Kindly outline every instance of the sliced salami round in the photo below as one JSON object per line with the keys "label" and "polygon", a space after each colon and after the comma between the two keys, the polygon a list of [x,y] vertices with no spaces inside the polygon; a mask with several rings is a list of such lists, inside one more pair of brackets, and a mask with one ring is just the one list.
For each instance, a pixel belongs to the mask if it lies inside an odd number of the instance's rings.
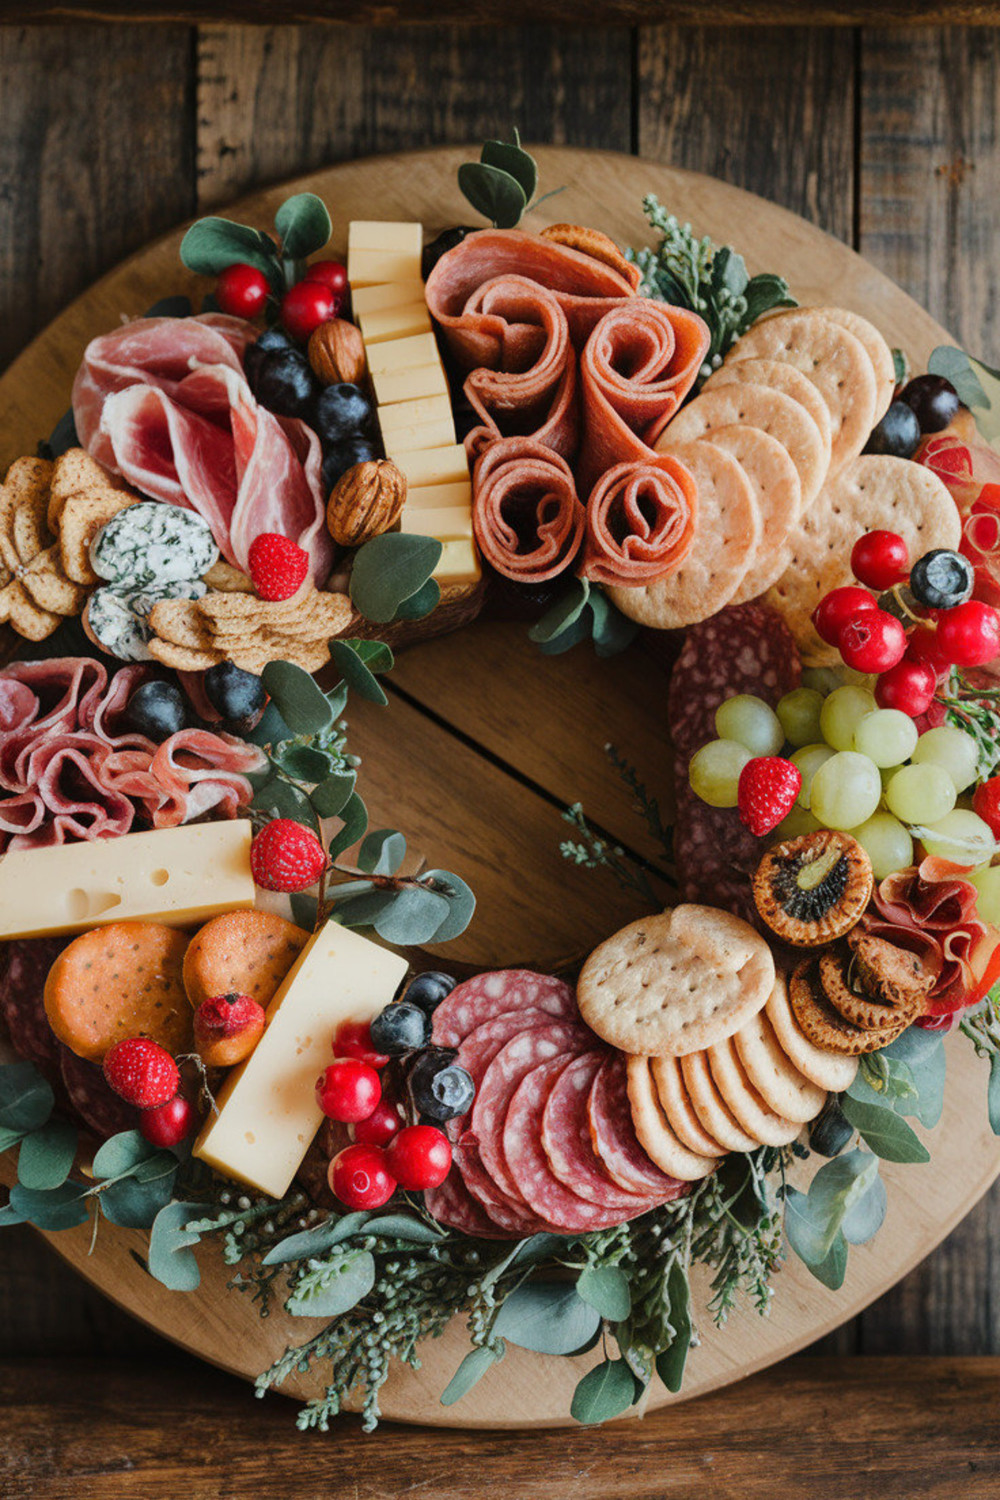
{"label": "sliced salami round", "polygon": [[[553,1173],[542,1143],[542,1121],[553,1087],[573,1057],[557,1056],[533,1069],[523,1077],[514,1092],[507,1110],[503,1129],[502,1144],[506,1164],[518,1189],[533,1210],[563,1233],[583,1233],[609,1227],[623,1220],[623,1210],[586,1200],[573,1191]],[[632,1212],[644,1211],[642,1205]]]}
{"label": "sliced salami round", "polygon": [[521,969],[493,971],[479,975],[456,986],[433,1013],[433,1041],[436,1046],[456,1047],[475,1029],[498,1015],[519,1010],[538,1009],[555,1018],[571,1020],[579,1017],[572,986],[555,977]]}
{"label": "sliced salami round", "polygon": [[[513,1011],[498,1015],[476,1027],[458,1046],[456,1062],[468,1071],[477,1090],[484,1074],[501,1047],[522,1033],[535,1027],[551,1024],[552,1016],[542,1010],[529,1009]],[[450,1121],[448,1131],[454,1141],[461,1132],[465,1119]]]}
{"label": "sliced salami round", "polygon": [[138,1112],[118,1096],[109,1086],[99,1065],[79,1057],[68,1048],[62,1045],[60,1063],[63,1082],[71,1106],[86,1126],[103,1140],[120,1132],[135,1129],[138,1123]]}
{"label": "sliced salami round", "polygon": [[426,1190],[424,1196],[425,1206],[433,1218],[443,1225],[474,1237],[487,1238],[507,1237],[511,1232],[503,1230],[488,1215],[480,1203],[471,1195],[459,1170],[454,1166],[445,1181],[437,1187]]}
{"label": "sliced salami round", "polygon": [[528,1207],[524,1199],[514,1199],[499,1188],[484,1166],[474,1136],[465,1136],[454,1146],[454,1159],[465,1186],[475,1201],[479,1203],[495,1226],[508,1235],[521,1237],[552,1229],[551,1225],[537,1217]]}
{"label": "sliced salami round", "polygon": [[516,1201],[520,1193],[504,1158],[503,1135],[507,1111],[514,1094],[524,1077],[543,1063],[557,1057],[577,1055],[592,1048],[592,1033],[581,1023],[554,1021],[549,1025],[535,1027],[515,1037],[500,1049],[482,1076],[471,1115],[472,1131],[476,1137],[483,1166],[499,1187]]}
{"label": "sliced salami round", "polygon": [[588,1101],[588,1117],[593,1145],[612,1179],[629,1192],[655,1195],[660,1202],[669,1201],[687,1190],[688,1185],[666,1175],[653,1163],[639,1141],[633,1125],[627,1090],[626,1062],[624,1054],[616,1052],[603,1063],[595,1078]]}
{"label": "sliced salami round", "polygon": [[45,1010],[43,999],[45,980],[52,963],[69,941],[63,938],[16,939],[4,945],[2,976],[0,980],[0,1021],[18,1055],[34,1063],[51,1082],[59,1075],[60,1045],[51,1029]]}
{"label": "sliced salami round", "polygon": [[[645,1212],[663,1200],[659,1194],[642,1195],[627,1191],[612,1180],[592,1145],[589,1128],[588,1107],[592,1086],[607,1054],[594,1050],[563,1062],[548,1096],[541,1122],[541,1141],[553,1175],[576,1195],[603,1208],[615,1210],[618,1218],[623,1220]],[[505,1149],[513,1174],[518,1179],[505,1138]],[[508,1128],[513,1117],[508,1111]]]}

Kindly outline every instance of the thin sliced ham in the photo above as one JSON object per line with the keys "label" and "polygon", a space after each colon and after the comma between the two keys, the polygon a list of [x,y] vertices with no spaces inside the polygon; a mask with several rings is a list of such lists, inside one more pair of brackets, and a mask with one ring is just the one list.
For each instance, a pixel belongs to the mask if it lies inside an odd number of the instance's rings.
{"label": "thin sliced ham", "polygon": [[503,576],[521,582],[544,582],[567,570],[575,561],[584,536],[585,515],[568,462],[542,443],[531,438],[506,438],[493,443],[485,449],[474,470],[473,525],[478,545],[487,561]]}
{"label": "thin sliced ham", "polygon": [[691,549],[697,518],[697,487],[691,474],[679,461],[660,454],[657,462],[622,463],[608,470],[597,483],[588,500],[586,512],[587,540],[582,574],[591,581],[611,585],[636,586],[653,580],[676,568]]}

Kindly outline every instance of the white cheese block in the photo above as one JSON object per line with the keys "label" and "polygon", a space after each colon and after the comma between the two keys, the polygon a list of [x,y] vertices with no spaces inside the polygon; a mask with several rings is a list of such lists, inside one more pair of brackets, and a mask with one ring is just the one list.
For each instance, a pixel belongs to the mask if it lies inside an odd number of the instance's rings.
{"label": "white cheese block", "polygon": [[194,1155],[224,1175],[279,1198],[286,1193],[323,1119],[315,1098],[315,1082],[331,1061],[334,1030],[345,1020],[369,1021],[391,1001],[408,968],[407,961],[348,929],[329,921],[310,939],[268,1006],[265,1032],[249,1059],[230,1074],[218,1097],[219,1113],[210,1117],[194,1146]]}
{"label": "white cheese block", "polygon": [[408,489],[404,510],[437,509],[448,507],[471,509],[473,496],[471,479],[443,484],[416,487]]}
{"label": "white cheese block", "polygon": [[348,250],[390,251],[421,254],[423,242],[423,228],[421,223],[414,221],[364,221],[357,220],[349,222],[348,239]]}
{"label": "white cheese block", "polygon": [[400,427],[389,434],[381,420],[382,412],[392,412],[398,410],[400,406],[420,404],[403,402],[398,405],[378,409],[384,444],[388,453],[392,456],[392,449],[404,454],[421,450],[445,448],[454,445],[456,437],[453,419],[450,414],[415,427]]}
{"label": "white cheese block", "polygon": [[422,280],[417,278],[403,282],[397,282],[360,287],[352,294],[352,309],[355,316],[364,315],[424,302],[424,286]]}
{"label": "white cheese block", "polygon": [[421,252],[359,249],[348,248],[347,275],[351,289],[387,283],[398,283],[420,279],[421,270]]}
{"label": "white cheese block", "polygon": [[466,539],[445,539],[443,543],[442,556],[432,576],[442,586],[453,584],[471,584],[479,581],[481,574],[478,554],[473,543]]}
{"label": "white cheese block", "polygon": [[182,928],[255,903],[255,888],[249,861],[252,827],[248,818],[124,835],[118,838],[7,853],[0,862],[0,938],[33,937],[48,934],[73,934],[121,920],[154,921]]}
{"label": "white cheese block", "polygon": [[450,396],[435,395],[429,397],[400,402],[377,413],[384,438],[397,440],[400,447],[407,446],[399,439],[402,433],[420,428],[446,420],[451,423],[451,435],[447,442],[456,441]]}
{"label": "white cheese block", "polygon": [[454,444],[441,448],[402,450],[394,443],[388,443],[387,454],[406,477],[407,483],[415,488],[458,482],[469,477],[468,459],[463,444]]}
{"label": "white cheese block", "polygon": [[[447,380],[439,360],[422,366],[378,373],[371,372],[376,401],[380,407],[436,395],[448,395]],[[386,346],[375,345],[373,351]]]}
{"label": "white cheese block", "polygon": [[355,313],[356,320],[366,346],[410,336],[430,331],[432,326],[429,312],[424,302],[420,301],[404,306],[378,310],[368,313]]}
{"label": "white cheese block", "polygon": [[368,353],[369,370],[373,376],[429,365],[440,362],[437,343],[433,333],[424,333],[391,340],[374,346]]}
{"label": "white cheese block", "polygon": [[402,515],[400,529],[405,532],[447,540],[472,539],[473,534],[471,510],[458,507],[412,509],[405,505]]}

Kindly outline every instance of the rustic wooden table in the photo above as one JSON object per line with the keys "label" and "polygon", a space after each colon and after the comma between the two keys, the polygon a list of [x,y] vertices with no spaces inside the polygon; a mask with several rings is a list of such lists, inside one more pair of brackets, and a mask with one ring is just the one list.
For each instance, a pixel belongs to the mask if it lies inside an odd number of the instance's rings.
{"label": "rustic wooden table", "polygon": [[[850,243],[897,280],[976,353],[1000,363],[1000,314],[991,276],[1000,218],[1000,30],[960,29],[604,27],[592,30],[201,25],[72,25],[0,29],[0,367],[97,275],[162,230],[255,185],[338,160],[377,152],[484,138],[518,124],[525,139],[625,150],[713,174],[780,202]],[[232,1382],[188,1361],[73,1279],[29,1231],[8,1230],[0,1241],[0,1404],[6,1413],[0,1457],[2,1496],[160,1494],[318,1493],[321,1464],[349,1462],[361,1497],[398,1493],[408,1468],[434,1443],[436,1487],[447,1496],[479,1494],[476,1466],[495,1457],[519,1495],[637,1496],[694,1493],[697,1475],[711,1473],[722,1492],[783,1495],[975,1495],[996,1493],[998,1457],[988,1447],[1000,1362],[945,1357],[1000,1355],[1000,1191],[995,1191],[928,1261],[866,1313],[823,1344],[824,1364],[799,1361],[693,1407],[675,1410],[611,1437],[538,1435],[522,1446],[516,1438],[393,1432],[391,1442],[368,1449],[346,1428],[326,1458],[318,1441],[296,1450],[288,1407],[272,1402],[264,1416]],[[192,1459],[175,1436],[192,1418],[205,1439]],[[831,1420],[846,1446],[830,1453]],[[99,1375],[108,1395],[98,1403],[91,1393]],[[861,1364],[854,1354],[897,1357]]]}

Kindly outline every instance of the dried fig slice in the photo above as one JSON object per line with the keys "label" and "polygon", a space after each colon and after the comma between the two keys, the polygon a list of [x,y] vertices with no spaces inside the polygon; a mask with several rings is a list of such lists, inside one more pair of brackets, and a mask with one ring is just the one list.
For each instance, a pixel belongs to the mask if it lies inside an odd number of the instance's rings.
{"label": "dried fig slice", "polygon": [[873,871],[867,854],[858,842],[843,831],[821,830],[777,844],[762,857],[753,879],[753,896],[759,914],[768,927],[786,942],[799,947],[822,947],[845,935],[860,920],[873,890]]}

